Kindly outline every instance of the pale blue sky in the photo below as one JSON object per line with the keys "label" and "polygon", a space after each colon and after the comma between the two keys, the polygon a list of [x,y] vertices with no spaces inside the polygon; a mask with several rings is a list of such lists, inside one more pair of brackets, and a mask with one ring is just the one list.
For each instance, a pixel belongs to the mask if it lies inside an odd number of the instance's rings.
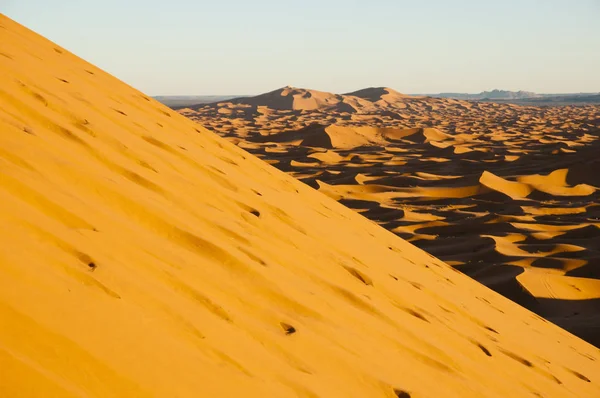
{"label": "pale blue sky", "polygon": [[477,92],[494,88],[543,92],[600,92],[600,0],[255,0],[0,0],[0,11],[150,95],[256,94],[287,85],[337,92],[345,92],[371,86],[388,86],[406,93]]}

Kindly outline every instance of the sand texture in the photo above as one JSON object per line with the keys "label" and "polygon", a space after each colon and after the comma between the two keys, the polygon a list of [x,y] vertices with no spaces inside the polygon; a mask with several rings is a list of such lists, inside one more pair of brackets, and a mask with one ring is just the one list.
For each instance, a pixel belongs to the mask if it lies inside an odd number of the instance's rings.
{"label": "sand texture", "polygon": [[[233,142],[360,213],[507,297],[600,347],[600,166],[600,106],[528,107],[421,97],[408,97],[387,88],[371,88],[343,95],[330,94],[303,89],[285,88],[261,96],[183,109],[182,113],[212,129]],[[317,98],[311,107],[295,106],[297,97],[307,104],[313,97]]]}
{"label": "sand texture", "polygon": [[600,397],[600,354],[598,349],[487,288],[350,209],[289,176],[7,18],[0,15],[0,397],[300,397]]}

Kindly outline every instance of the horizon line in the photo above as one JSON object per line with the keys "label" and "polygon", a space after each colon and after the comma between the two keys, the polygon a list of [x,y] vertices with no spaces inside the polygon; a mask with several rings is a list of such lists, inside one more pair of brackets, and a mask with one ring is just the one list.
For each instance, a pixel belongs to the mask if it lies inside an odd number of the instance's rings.
{"label": "horizon line", "polygon": [[[484,90],[476,92],[449,91],[445,91],[422,93],[406,93],[393,89],[394,90],[406,95],[415,96],[446,94],[476,95],[486,92],[491,92],[495,90],[511,92],[528,92],[543,95],[557,95],[590,94],[600,94],[600,91],[581,91],[559,92],[543,92],[524,90],[514,90],[496,89]],[[172,97],[176,96],[183,97],[208,97],[212,96],[217,97],[240,97],[255,96],[279,90],[290,86],[283,86],[272,90],[249,94],[217,94],[213,93],[209,94],[150,94],[151,97]],[[332,91],[327,91],[316,89],[292,86],[292,88],[325,92],[341,95],[347,95],[343,93],[336,93]],[[372,88],[393,88],[386,86],[371,86],[361,89],[350,91],[352,92]]]}

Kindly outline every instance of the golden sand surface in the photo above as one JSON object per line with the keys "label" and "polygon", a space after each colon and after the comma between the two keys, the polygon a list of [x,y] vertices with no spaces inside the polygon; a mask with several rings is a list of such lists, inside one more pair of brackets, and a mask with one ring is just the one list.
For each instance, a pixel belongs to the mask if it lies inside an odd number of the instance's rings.
{"label": "golden sand surface", "polygon": [[0,16],[0,397],[414,397],[600,397],[600,353],[598,349],[487,288],[378,225],[194,123],[6,17]]}

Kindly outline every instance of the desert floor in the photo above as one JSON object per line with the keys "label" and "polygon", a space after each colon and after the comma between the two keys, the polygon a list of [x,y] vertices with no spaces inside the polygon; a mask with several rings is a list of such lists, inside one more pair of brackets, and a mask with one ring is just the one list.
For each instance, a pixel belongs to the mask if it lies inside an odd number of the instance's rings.
{"label": "desert floor", "polygon": [[343,95],[287,87],[261,96],[183,109],[182,113],[277,167],[342,203],[498,292],[596,345],[600,345],[600,148],[600,106],[534,107],[405,96],[390,89],[374,88]]}

